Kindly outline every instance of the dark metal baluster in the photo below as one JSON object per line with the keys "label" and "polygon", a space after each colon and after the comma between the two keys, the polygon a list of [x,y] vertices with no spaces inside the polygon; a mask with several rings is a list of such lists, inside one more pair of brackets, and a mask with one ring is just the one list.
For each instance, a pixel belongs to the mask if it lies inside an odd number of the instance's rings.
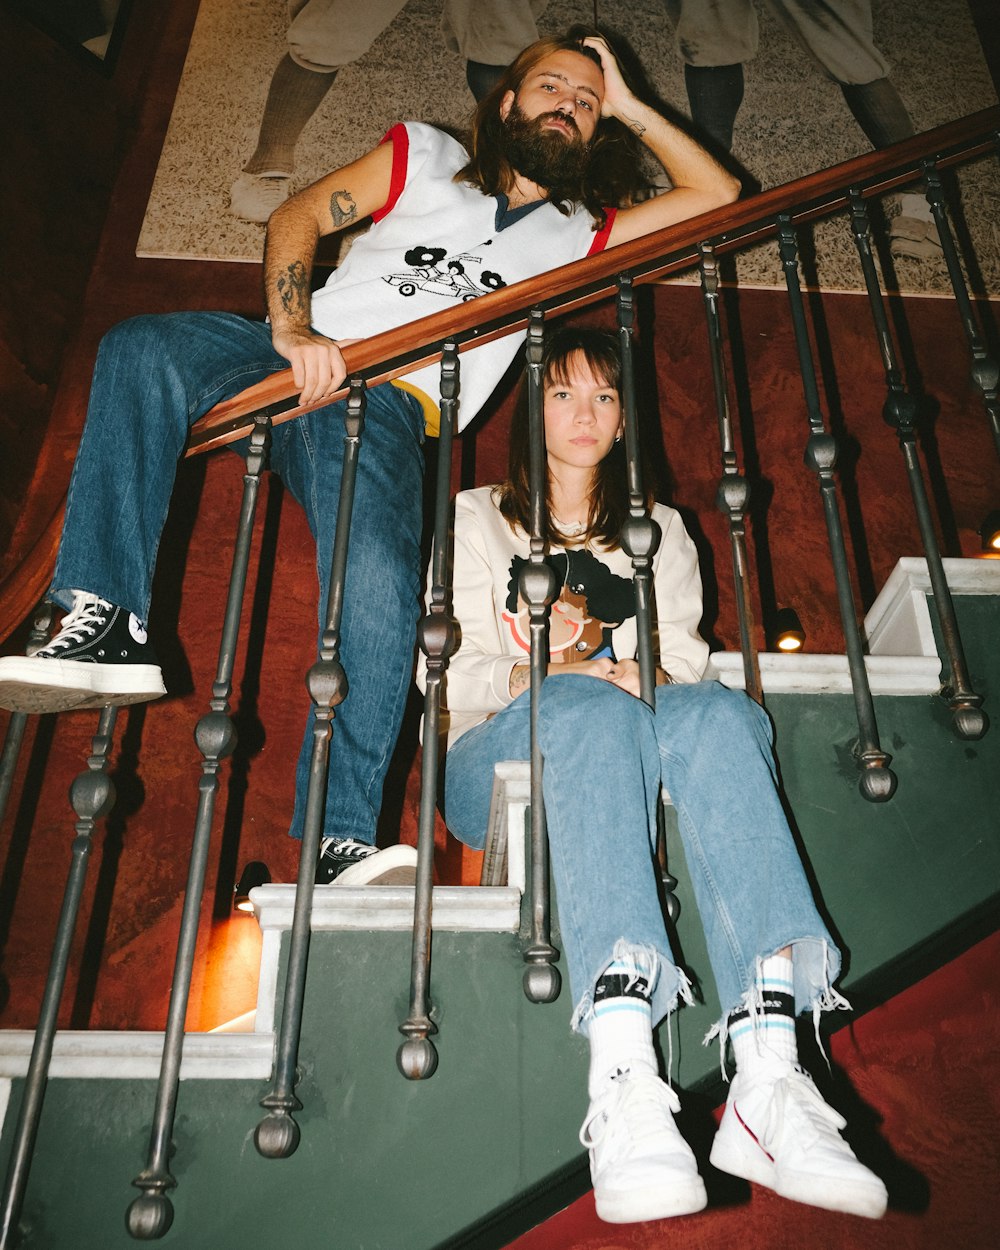
{"label": "dark metal baluster", "polygon": [[707,324],[710,356],[722,462],[722,474],[716,496],[717,507],[728,519],[746,692],[759,703],[764,703],[757,648],[754,643],[754,623],[746,545],[746,516],[749,510],[751,488],[746,478],[740,471],[736,455],[723,350],[723,337],[719,303],[719,275],[714,251],[710,243],[700,245],[702,292]]}
{"label": "dark metal baluster", "polygon": [[[617,311],[619,351],[621,362],[621,397],[625,436],[626,466],[629,500],[629,516],[622,525],[621,546],[632,561],[641,698],[650,708],[654,707],[656,658],[653,653],[651,600],[652,586],[652,562],[661,540],[660,528],[651,518],[647,509],[642,471],[633,354],[633,341],[635,314],[631,274],[618,274]],[[681,912],[675,892],[678,882],[669,871],[665,828],[663,818],[662,804],[657,804],[657,855],[668,916],[675,923]]]}
{"label": "dark metal baluster", "polygon": [[418,822],[418,857],[412,945],[409,1015],[399,1029],[407,1039],[397,1050],[397,1065],[404,1076],[415,1081],[433,1075],[439,1058],[429,1036],[437,1031],[431,1019],[429,985],[432,932],[432,903],[434,832],[439,764],[441,684],[456,643],[456,629],[448,607],[448,546],[453,440],[458,403],[460,372],[457,344],[450,340],[443,345],[441,368],[441,418],[437,468],[433,541],[431,559],[431,588],[429,609],[418,624],[417,641],[426,659],[420,803]]}
{"label": "dark metal baluster", "polygon": [[626,466],[629,500],[629,516],[623,525],[621,538],[623,550],[631,557],[636,608],[637,644],[641,698],[652,708],[654,701],[656,660],[653,654],[651,601],[652,581],[652,561],[660,541],[660,530],[648,513],[642,475],[632,346],[635,320],[632,280],[629,274],[620,274],[618,278],[617,307],[619,352],[621,360],[621,392],[626,454]]}
{"label": "dark metal baluster", "polygon": [[166,1191],[177,1185],[168,1165],[180,1076],[185,1023],[221,762],[235,749],[237,733],[229,712],[233,669],[249,561],[253,524],[270,435],[270,417],[263,411],[255,415],[246,462],[243,492],[210,710],[199,720],[193,736],[202,755],[197,809],[164,1040],[146,1167],[132,1183],[143,1192],[130,1204],[126,1216],[127,1231],[136,1239],[158,1239],[167,1232],[173,1220],[173,1207]]}
{"label": "dark metal baluster", "polygon": [[995,354],[989,351],[975,316],[965,277],[962,270],[948,217],[940,176],[933,158],[923,161],[927,198],[933,214],[960,317],[967,339],[972,357],[971,378],[982,394],[996,449],[1000,457],[1000,364]]}
{"label": "dark metal baluster", "polygon": [[18,1244],[17,1225],[25,1191],[45,1092],[59,1009],[96,822],[112,808],[115,797],[114,785],[107,772],[108,760],[117,713],[117,707],[108,706],[102,710],[85,771],[75,777],[69,796],[77,818],[71,860],[45,989],[25,1082],[23,1098],[12,1145],[0,1217],[0,1250],[8,1250]]}
{"label": "dark metal baluster", "polygon": [[972,688],[956,617],[935,531],[919,459],[916,436],[918,401],[905,389],[890,329],[871,245],[869,216],[859,188],[851,188],[851,225],[863,272],[880,352],[882,357],[888,394],[883,409],[883,420],[897,431],[925,553],[937,616],[949,666],[949,683],[941,690],[953,713],[953,727],[958,737],[977,740],[985,734],[990,721],[981,708],[982,697]]}
{"label": "dark metal baluster", "polygon": [[[27,723],[27,713],[12,712],[10,716],[0,759],[0,827],[3,822]],[[43,601],[36,610],[26,649],[26,655],[31,656],[45,644],[49,636],[54,610],[53,605]]]}
{"label": "dark metal baluster", "polygon": [[523,990],[531,1002],[553,1002],[560,992],[561,976],[553,962],[559,957],[550,940],[550,911],[548,850],[542,784],[543,763],[538,738],[538,712],[542,685],[547,671],[549,608],[556,595],[556,577],[545,559],[543,531],[547,499],[547,467],[544,442],[542,365],[544,314],[537,307],[529,313],[527,360],[529,421],[529,480],[531,527],[528,562],[521,571],[518,590],[528,606],[530,645],[530,818],[531,868],[530,891],[531,926],[530,943],[522,955],[527,966],[523,976]]}
{"label": "dark metal baluster", "polygon": [[307,971],[314,881],[324,820],[330,745],[336,708],[348,695],[348,679],[340,660],[340,628],[357,466],[364,426],[365,384],[361,377],[351,377],[346,412],[344,450],[336,530],[319,660],[309,670],[306,682],[314,707],[314,737],[281,1017],[271,1089],[259,1104],[269,1112],[257,1125],[253,1139],[260,1154],[271,1159],[289,1157],[299,1144],[300,1128],[290,1113],[303,1107],[295,1094],[297,1058]]}
{"label": "dark metal baluster", "polygon": [[824,427],[797,266],[797,241],[790,217],[783,213],[779,218],[779,246],[789,298],[810,431],[804,462],[817,474],[826,524],[859,729],[859,741],[854,751],[861,769],[859,787],[863,796],[873,802],[887,801],[896,789],[897,779],[888,767],[891,757],[880,745],[854,601],[838,504],[834,472],[838,454],[837,441]]}

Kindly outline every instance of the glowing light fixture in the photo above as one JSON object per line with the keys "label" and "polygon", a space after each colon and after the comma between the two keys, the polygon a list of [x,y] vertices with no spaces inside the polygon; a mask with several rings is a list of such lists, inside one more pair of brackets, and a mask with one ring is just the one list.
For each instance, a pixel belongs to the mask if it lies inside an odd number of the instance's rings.
{"label": "glowing light fixture", "polygon": [[773,633],[773,645],[777,650],[788,653],[797,652],[803,649],[806,636],[797,613],[793,608],[780,608],[776,614]]}
{"label": "glowing light fixture", "polygon": [[984,551],[1000,553],[1000,508],[989,513],[979,530],[982,540],[982,546]]}
{"label": "glowing light fixture", "polygon": [[270,873],[266,865],[260,861],[251,861],[246,865],[234,889],[234,909],[241,912],[253,913],[253,906],[249,898],[250,891],[255,887],[269,883],[271,879]]}

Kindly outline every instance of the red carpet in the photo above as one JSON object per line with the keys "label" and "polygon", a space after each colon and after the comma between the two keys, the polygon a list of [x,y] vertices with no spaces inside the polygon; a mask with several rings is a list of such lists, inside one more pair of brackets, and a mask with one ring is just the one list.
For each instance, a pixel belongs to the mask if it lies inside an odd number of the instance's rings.
{"label": "red carpet", "polygon": [[997,973],[1000,950],[1000,932],[833,1037],[830,1048],[834,1071],[833,1100],[849,1118],[856,1153],[883,1177],[890,1191],[890,1210],[881,1222],[825,1212],[782,1200],[770,1192],[706,1172],[710,1206],[704,1213],[671,1221],[621,1226],[606,1225],[596,1217],[591,1193],[512,1244],[507,1250],[748,1250],[856,1250],[981,1250],[998,1245],[1000,1208],[1000,990]]}

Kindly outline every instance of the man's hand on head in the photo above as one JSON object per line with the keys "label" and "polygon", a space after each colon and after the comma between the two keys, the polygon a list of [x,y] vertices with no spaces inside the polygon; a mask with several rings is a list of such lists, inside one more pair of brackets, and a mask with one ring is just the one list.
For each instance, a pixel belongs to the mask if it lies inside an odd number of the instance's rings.
{"label": "man's hand on head", "polygon": [[635,97],[627,85],[621,72],[617,59],[606,40],[599,36],[588,36],[582,41],[584,45],[594,50],[600,58],[604,77],[605,89],[600,116],[607,118],[617,118],[627,125],[632,124],[628,116],[629,108],[635,101]]}
{"label": "man's hand on head", "polygon": [[305,406],[319,403],[324,399],[332,397],[343,385],[347,372],[340,344],[310,330],[273,329],[272,342],[276,351],[287,359],[291,365],[294,381],[300,392],[300,403]]}

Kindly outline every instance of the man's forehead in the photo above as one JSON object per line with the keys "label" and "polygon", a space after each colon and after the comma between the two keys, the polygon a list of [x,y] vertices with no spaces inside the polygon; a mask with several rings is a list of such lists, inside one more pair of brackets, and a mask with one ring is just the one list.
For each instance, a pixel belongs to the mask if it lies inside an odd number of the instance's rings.
{"label": "man's forehead", "polygon": [[568,50],[559,50],[542,58],[527,75],[528,80],[547,78],[557,79],[577,91],[592,95],[599,101],[603,99],[604,89],[604,79],[602,69],[587,56]]}

